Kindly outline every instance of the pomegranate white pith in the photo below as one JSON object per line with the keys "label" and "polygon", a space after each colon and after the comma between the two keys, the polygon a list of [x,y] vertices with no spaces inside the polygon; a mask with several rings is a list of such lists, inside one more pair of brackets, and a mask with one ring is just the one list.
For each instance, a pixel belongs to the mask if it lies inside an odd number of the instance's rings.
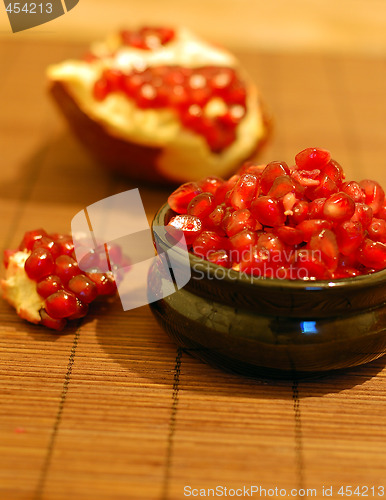
{"label": "pomegranate white pith", "polygon": [[[151,149],[159,147],[159,153],[150,168],[154,168],[158,176],[172,182],[183,182],[189,180],[196,180],[210,173],[216,175],[227,175],[243,161],[252,156],[258,146],[266,136],[266,122],[260,103],[259,93],[248,75],[240,68],[236,58],[227,51],[211,45],[184,29],[176,30],[175,37],[165,45],[152,50],[144,50],[120,44],[117,35],[109,38],[106,42],[93,45],[92,53],[97,57],[91,61],[78,61],[72,60],[48,68],[48,76],[52,89],[56,84],[62,86],[78,107],[80,112],[102,127],[107,136]],[[112,92],[102,100],[96,100],[93,94],[94,87],[104,70],[117,70],[127,72],[162,66],[179,66],[184,68],[220,67],[233,68],[245,83],[246,91],[245,113],[236,128],[234,140],[220,151],[212,151],[204,136],[184,126],[172,108],[142,109],[123,93]],[[221,113],[225,103],[218,99],[212,99],[205,107],[204,112],[208,117]],[[138,159],[134,157],[121,160],[135,165]],[[56,101],[61,98],[54,95]],[[152,177],[149,171],[146,176]]]}
{"label": "pomegranate white pith", "polygon": [[27,275],[24,268],[25,262],[32,252],[28,251],[19,251],[9,257],[9,263],[6,272],[5,279],[1,281],[1,286],[4,298],[15,308],[20,317],[30,322],[37,324],[41,322],[40,312],[44,303],[44,299],[36,292],[36,282],[30,279]]}

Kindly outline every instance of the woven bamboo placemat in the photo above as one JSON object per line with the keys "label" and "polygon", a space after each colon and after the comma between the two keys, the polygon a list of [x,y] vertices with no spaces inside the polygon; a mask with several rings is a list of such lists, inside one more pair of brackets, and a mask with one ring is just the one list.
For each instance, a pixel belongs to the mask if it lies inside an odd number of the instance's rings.
{"label": "woven bamboo placemat", "polygon": [[[147,306],[124,313],[118,301],[95,308],[92,315],[58,336],[19,319],[5,302],[0,301],[0,499],[79,500],[178,500],[220,486],[218,492],[239,494],[244,487],[257,498],[269,496],[280,499],[280,492],[299,497],[327,495],[332,487],[332,498],[341,498],[339,487],[360,486],[358,492],[376,498],[386,478],[386,358],[358,368],[306,382],[251,380],[228,374],[199,362],[175,346],[155,322]],[[3,249],[17,245],[26,229],[45,227],[47,231],[69,232],[71,218],[84,207],[107,196],[136,186],[96,168],[72,137],[45,94],[44,71],[49,63],[80,55],[85,49],[73,43],[14,40],[0,44],[0,123],[1,131],[0,236]],[[382,59],[242,52],[240,56],[261,89],[274,119],[274,135],[261,160],[281,159],[291,161],[298,150],[313,145],[329,148],[351,178],[372,177],[386,185],[385,155],[386,67]],[[149,220],[166,198],[168,190],[140,187]],[[264,488],[256,494],[250,487]]]}

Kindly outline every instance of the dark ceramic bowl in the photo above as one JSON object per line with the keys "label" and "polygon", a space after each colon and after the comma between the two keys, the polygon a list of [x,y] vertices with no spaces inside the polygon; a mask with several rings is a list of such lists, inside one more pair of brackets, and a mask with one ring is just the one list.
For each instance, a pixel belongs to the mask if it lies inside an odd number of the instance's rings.
{"label": "dark ceramic bowl", "polygon": [[[183,288],[171,295],[151,304],[152,312],[160,323],[176,342],[196,357],[231,371],[251,376],[286,377],[302,377],[355,366],[374,360],[386,353],[386,270],[369,275],[331,281],[315,281],[268,279],[246,277],[190,254],[191,279]],[[153,227],[166,225],[173,213],[166,203],[154,218]],[[154,234],[157,246],[164,251],[170,250],[170,244],[165,237]],[[175,265],[183,264],[184,258],[182,250],[176,250]]]}

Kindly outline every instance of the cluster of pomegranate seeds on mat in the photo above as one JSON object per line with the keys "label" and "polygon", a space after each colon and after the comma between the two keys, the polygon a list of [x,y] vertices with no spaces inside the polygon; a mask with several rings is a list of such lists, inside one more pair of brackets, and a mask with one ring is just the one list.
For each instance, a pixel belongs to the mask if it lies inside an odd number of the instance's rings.
{"label": "cluster of pomegranate seeds on mat", "polygon": [[155,50],[175,39],[175,32],[172,28],[156,27],[143,27],[137,30],[123,30],[120,32],[120,36],[122,44],[128,46],[144,50]]}
{"label": "cluster of pomegranate seeds on mat", "polygon": [[342,167],[333,159],[328,151],[316,148],[307,148],[296,155],[294,167],[290,167],[284,162],[275,161],[265,165],[245,164],[236,175],[225,181],[216,177],[209,177],[198,182],[191,182],[184,184],[171,194],[168,200],[170,206],[177,214],[170,219],[168,225],[182,230],[188,245],[194,254],[219,265],[257,276],[291,279],[340,279],[374,272],[386,268],[386,209],[385,194],[381,186],[373,180],[346,181]]}
{"label": "cluster of pomegranate seeds on mat", "polygon": [[[91,251],[85,256],[80,268],[75,257],[73,240],[70,236],[58,234],[48,234],[42,229],[26,232],[18,250],[6,250],[4,256],[4,264],[7,269],[12,256],[20,252],[26,252],[30,254],[25,261],[24,268],[26,275],[32,280],[36,282],[36,291],[42,299],[44,304],[40,312],[41,324],[56,330],[62,330],[68,320],[80,318],[86,315],[88,311],[88,305],[99,296],[109,296],[116,293],[116,284],[111,272],[101,272],[100,257],[105,248],[98,251]],[[117,268],[122,264],[123,258],[119,248],[108,248],[111,269]],[[114,262],[110,259],[114,255]]]}
{"label": "cluster of pomegranate seeds on mat", "polygon": [[94,85],[94,98],[99,101],[103,101],[110,93],[115,92],[123,93],[135,102],[137,107],[143,109],[171,109],[176,113],[182,125],[186,128],[204,137],[210,149],[214,152],[218,153],[233,143],[236,137],[236,128],[246,113],[246,89],[244,84],[238,77],[234,69],[220,66],[209,66],[197,68],[188,68],[177,66],[155,66],[141,70],[132,70],[129,74],[117,69],[106,69]]}

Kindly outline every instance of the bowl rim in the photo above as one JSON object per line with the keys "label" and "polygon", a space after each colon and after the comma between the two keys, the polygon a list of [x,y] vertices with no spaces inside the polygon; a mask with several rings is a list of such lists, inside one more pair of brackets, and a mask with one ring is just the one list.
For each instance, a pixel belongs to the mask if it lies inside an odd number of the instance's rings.
{"label": "bowl rim", "polygon": [[[204,269],[212,279],[216,279],[217,272],[221,269],[224,275],[220,280],[233,284],[237,283],[246,286],[256,286],[273,289],[290,291],[307,290],[349,289],[375,287],[379,285],[386,284],[386,268],[382,270],[369,274],[331,280],[292,280],[276,278],[257,277],[230,269],[208,261],[189,252],[190,267],[202,272]],[[174,212],[167,202],[162,205],[153,218],[151,226],[154,240],[153,226],[164,226],[165,215],[170,211]],[[174,247],[173,252],[177,255],[186,255],[183,249]],[[168,242],[162,238],[162,243],[168,247]]]}

